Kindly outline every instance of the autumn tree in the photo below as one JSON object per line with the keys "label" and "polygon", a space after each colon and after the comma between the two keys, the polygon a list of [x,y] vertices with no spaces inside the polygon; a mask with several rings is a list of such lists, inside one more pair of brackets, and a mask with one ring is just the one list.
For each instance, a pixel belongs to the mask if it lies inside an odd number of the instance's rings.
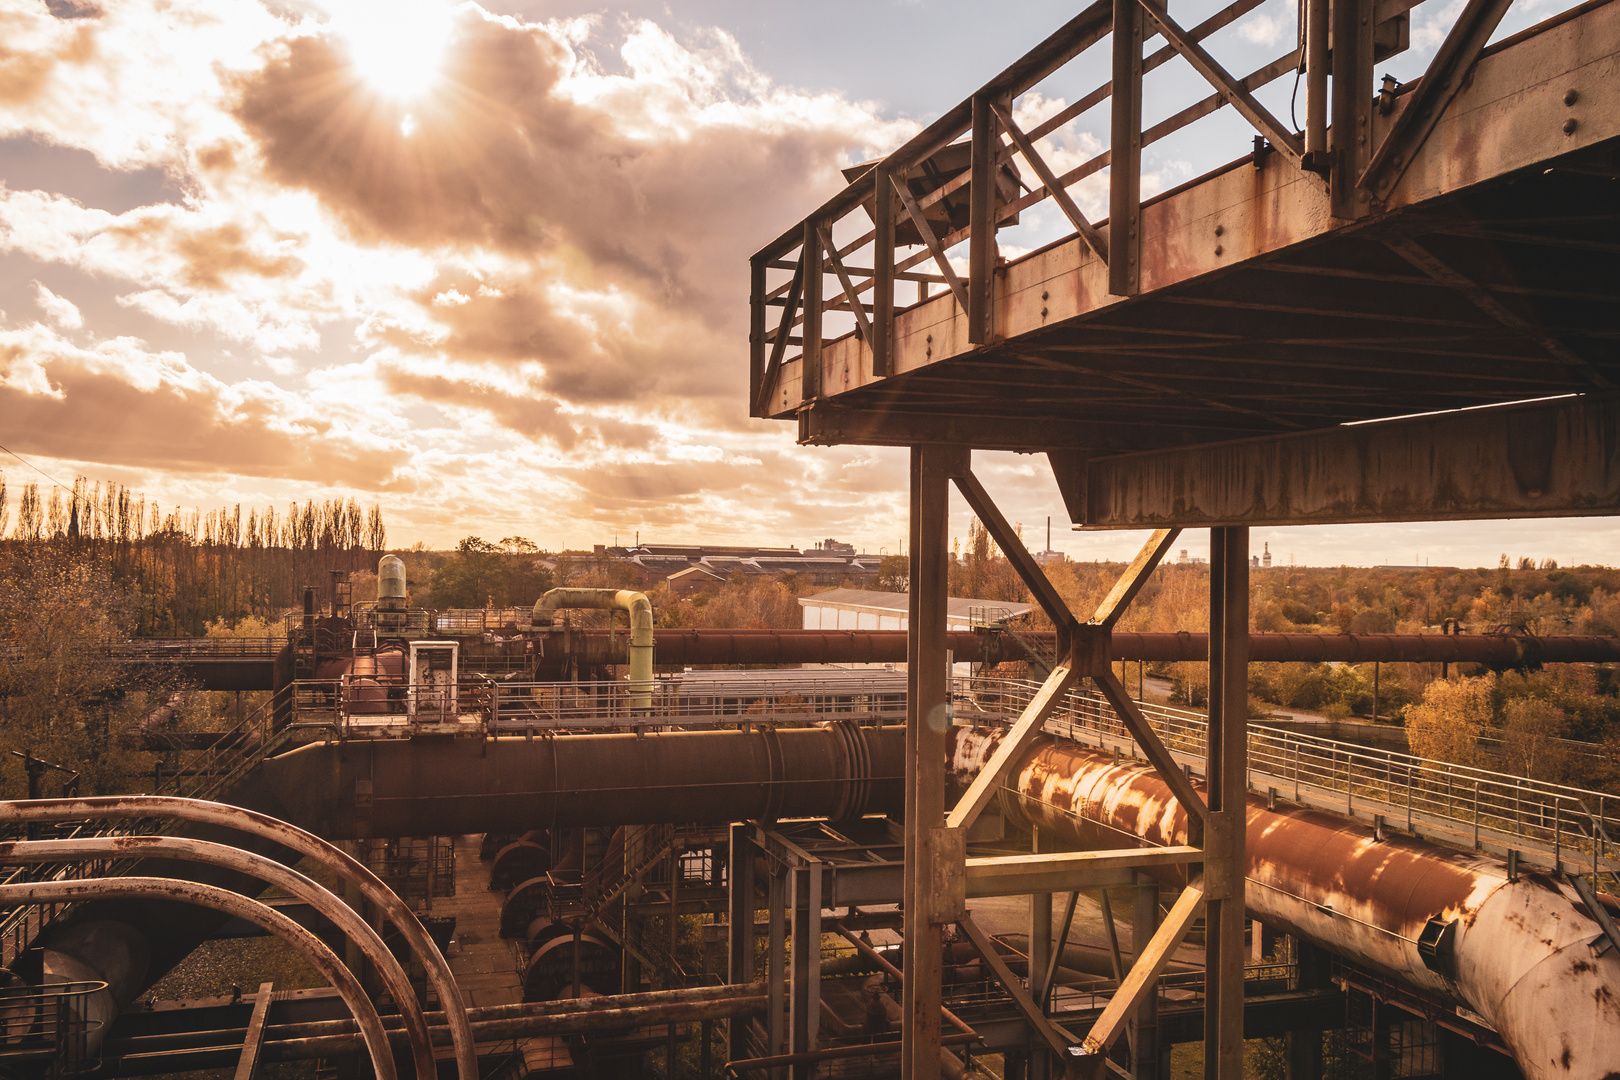
{"label": "autumn tree", "polygon": [[1487,677],[1436,680],[1425,689],[1422,701],[1409,707],[1406,712],[1406,725],[1412,753],[1421,757],[1467,766],[1483,765],[1478,739],[1492,723],[1494,679]]}

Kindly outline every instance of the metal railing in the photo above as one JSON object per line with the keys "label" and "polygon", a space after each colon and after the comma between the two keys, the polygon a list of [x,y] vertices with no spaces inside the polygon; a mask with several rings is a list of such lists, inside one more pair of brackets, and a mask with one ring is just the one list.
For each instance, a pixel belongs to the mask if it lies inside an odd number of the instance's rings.
{"label": "metal railing", "polygon": [[906,697],[903,676],[898,681],[893,673],[851,672],[832,679],[821,678],[809,686],[799,673],[787,672],[770,679],[740,678],[735,682],[707,679],[695,685],[684,685],[678,678],[658,679],[653,683],[650,708],[639,708],[632,685],[627,682],[564,683],[490,683],[494,707],[489,721],[496,731],[558,730],[612,727],[636,728],[733,726],[756,722],[778,724],[805,723],[842,719],[870,723],[895,723],[904,721]]}
{"label": "metal railing", "polygon": [[[834,387],[831,371],[855,369],[879,380],[920,363],[936,362],[997,341],[1012,315],[998,308],[997,282],[1009,274],[996,234],[1012,226],[1023,230],[1012,243],[1037,257],[1061,244],[1074,245],[1103,272],[1081,308],[1090,311],[1141,290],[1145,262],[1172,279],[1219,267],[1181,251],[1189,237],[1158,237],[1181,260],[1177,264],[1143,246],[1144,150],[1169,138],[1178,142],[1165,153],[1195,155],[1194,175],[1251,157],[1254,166],[1328,177],[1332,216],[1351,220],[1368,215],[1404,174],[1457,85],[1505,15],[1508,4],[1472,5],[1461,17],[1428,9],[1420,15],[1428,32],[1450,31],[1431,63],[1416,53],[1395,64],[1418,97],[1374,141],[1374,110],[1391,111],[1398,82],[1377,93],[1374,74],[1418,38],[1410,29],[1421,0],[1352,0],[1357,48],[1329,52],[1327,25],[1341,15],[1324,0],[1302,2],[1300,34],[1276,40],[1273,10],[1258,0],[1235,0],[1190,26],[1160,0],[1121,4],[1099,0],[889,155],[850,175],[849,186],[755,253],[751,260],[750,399],[754,416],[783,416],[853,386],[847,375]],[[1164,95],[1166,65],[1193,73]],[[1300,108],[1297,128],[1285,80],[1292,75]],[[1215,138],[1196,139],[1185,129],[1204,122]],[[936,317],[900,318],[933,303]],[[1144,78],[1149,76],[1148,106],[1161,120],[1144,115]],[[897,322],[934,333],[896,333]],[[937,329],[964,315],[960,332]],[[916,285],[915,307],[901,285]],[[1242,141],[1228,134],[1235,119]]]}
{"label": "metal railing", "polygon": [[35,986],[17,985],[0,988],[0,1069],[11,1075],[18,1073],[53,1078],[72,1076],[93,1069],[99,1064],[89,1054],[88,1035],[100,1022],[89,1020],[89,996],[107,988],[107,983],[96,981],[74,981]]}
{"label": "metal railing", "polygon": [[[1620,872],[1614,838],[1620,835],[1620,799],[1608,794],[1253,724],[1248,729],[1249,788],[1313,807],[1386,824],[1444,844],[1500,853],[1517,850],[1526,861],[1557,870],[1610,874]],[[1105,699],[1093,692],[1075,690],[1045,724],[1050,733],[1111,751],[1133,753],[1135,742]],[[958,721],[1011,722],[1031,699],[1039,685],[1025,680],[956,680],[953,694]],[[1202,770],[1208,718],[1197,712],[1150,703],[1139,705],[1150,726],[1178,762]]]}

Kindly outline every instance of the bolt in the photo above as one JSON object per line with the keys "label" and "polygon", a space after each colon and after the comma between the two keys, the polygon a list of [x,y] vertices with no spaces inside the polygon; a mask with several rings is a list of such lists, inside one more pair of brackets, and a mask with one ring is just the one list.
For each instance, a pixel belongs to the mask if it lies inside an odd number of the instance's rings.
{"label": "bolt", "polygon": [[1222,246],[1218,245],[1214,248],[1214,252],[1217,257],[1222,255],[1223,251]]}
{"label": "bolt", "polygon": [[1221,225],[1217,225],[1214,230],[1215,236],[1219,237],[1224,234],[1224,227]]}
{"label": "bolt", "polygon": [[1048,313],[1048,309],[1044,305],[1040,312],[1040,317],[1045,318]]}
{"label": "bolt", "polygon": [[1578,121],[1574,118],[1568,118],[1563,125],[1563,130],[1566,135],[1574,134],[1578,126]]}
{"label": "bolt", "polygon": [[1566,106],[1573,106],[1579,99],[1579,94],[1577,90],[1573,89],[1568,89],[1563,97],[1563,101]]}
{"label": "bolt", "polygon": [[1049,298],[1049,294],[1047,291],[1043,291],[1041,295],[1041,300],[1045,301]]}

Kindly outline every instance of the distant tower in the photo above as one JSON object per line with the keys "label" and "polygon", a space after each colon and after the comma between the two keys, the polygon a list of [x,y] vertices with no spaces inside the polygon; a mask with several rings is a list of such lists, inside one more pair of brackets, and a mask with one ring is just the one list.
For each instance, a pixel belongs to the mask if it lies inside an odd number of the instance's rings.
{"label": "distant tower", "polygon": [[1264,543],[1264,551],[1261,560],[1261,564],[1262,568],[1270,568],[1272,564],[1272,557],[1269,551],[1269,542]]}

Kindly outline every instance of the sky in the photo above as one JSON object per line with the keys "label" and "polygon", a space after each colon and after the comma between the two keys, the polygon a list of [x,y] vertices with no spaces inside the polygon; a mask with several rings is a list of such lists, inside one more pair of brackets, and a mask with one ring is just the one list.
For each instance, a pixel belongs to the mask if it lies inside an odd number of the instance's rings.
{"label": "sky", "polygon": [[[551,549],[636,540],[808,546],[830,536],[872,551],[900,551],[906,531],[905,452],[891,449],[796,447],[792,425],[747,418],[747,255],[841,187],[840,168],[890,151],[1073,15],[1074,4],[952,0],[697,0],[600,6],[559,0],[449,4],[438,0],[0,0],[0,447],[0,468],[13,490],[43,474],[119,482],[173,507],[259,506],[343,495],[381,504],[395,545],[523,535]],[[1620,554],[1612,524],[1598,520],[1256,529],[1253,547],[1302,564],[1494,565],[1501,554],[1612,564]],[[1071,532],[1045,458],[979,453],[975,469],[1030,540],[1084,559],[1129,557],[1141,535]],[[1144,186],[1150,194],[1247,152],[1251,132],[1226,109],[1144,156]],[[1247,72],[1295,45],[1292,0],[1269,0],[1208,44],[1229,67]],[[1031,124],[1092,87],[1105,60],[1090,53],[1016,104]],[[1421,70],[1463,0],[1431,0],[1414,14],[1411,52],[1385,66],[1404,79]],[[1059,170],[1106,145],[1106,107],[1053,132],[1041,146]],[[1144,93],[1150,123],[1205,93],[1179,60],[1151,75]],[[1060,216],[1036,207],[1001,242],[1013,256],[1068,231]],[[1560,0],[1519,0],[1498,36],[1558,10]],[[1084,209],[1103,217],[1105,176],[1072,189]],[[1184,0],[1174,9],[1187,25],[1220,6],[1213,0]],[[1286,77],[1260,96],[1280,116],[1290,108]],[[966,537],[968,511],[956,502],[951,533]]]}

